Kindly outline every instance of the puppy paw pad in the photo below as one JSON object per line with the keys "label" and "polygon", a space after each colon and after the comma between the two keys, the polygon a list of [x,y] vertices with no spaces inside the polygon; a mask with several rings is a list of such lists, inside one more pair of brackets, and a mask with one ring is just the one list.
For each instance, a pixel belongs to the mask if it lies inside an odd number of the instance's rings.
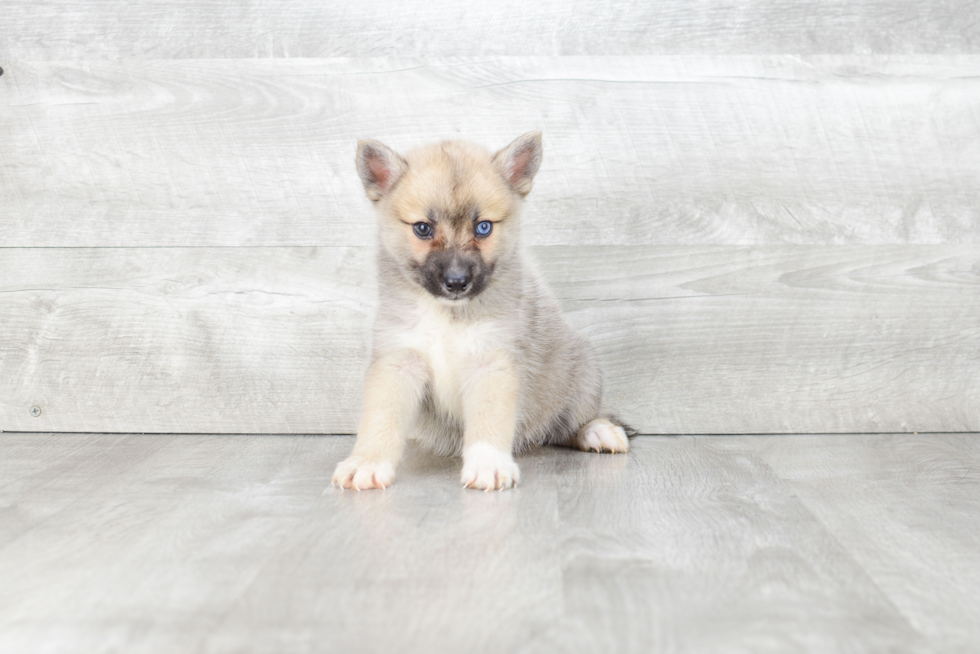
{"label": "puppy paw pad", "polygon": [[464,487],[487,491],[513,488],[519,482],[520,474],[518,465],[514,460],[512,454],[485,443],[476,443],[465,450],[463,458],[464,463],[461,475],[461,481]]}
{"label": "puppy paw pad", "polygon": [[584,451],[619,453],[625,453],[629,450],[628,438],[624,429],[605,419],[600,418],[593,421],[583,427],[572,441],[572,445]]}
{"label": "puppy paw pad", "polygon": [[364,490],[371,489],[383,489],[392,484],[395,477],[394,465],[386,461],[363,461],[356,457],[351,457],[337,464],[331,483],[342,489]]}

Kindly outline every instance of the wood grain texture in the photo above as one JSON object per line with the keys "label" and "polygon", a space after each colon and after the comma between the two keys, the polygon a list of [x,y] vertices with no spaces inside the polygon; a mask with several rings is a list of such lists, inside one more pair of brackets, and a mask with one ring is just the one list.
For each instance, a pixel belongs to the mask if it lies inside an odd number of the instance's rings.
{"label": "wood grain texture", "polygon": [[[799,465],[799,443],[774,438],[752,442],[758,452],[779,477],[792,483],[796,496],[840,542],[846,542],[853,558],[918,632],[931,640],[947,640],[947,651],[969,652],[977,647],[980,629],[975,619],[980,581],[979,552],[980,545],[980,435],[963,435],[934,438],[927,436],[897,438],[864,437],[860,450],[851,450],[850,437],[835,436],[801,442],[807,447],[808,466]],[[859,498],[847,511],[840,509],[854,498]],[[920,579],[920,583],[909,583],[910,578]]]}
{"label": "wood grain texture", "polygon": [[439,1],[402,4],[393,0],[371,0],[354,4],[312,0],[242,3],[231,0],[149,0],[136,5],[119,0],[94,3],[78,0],[7,0],[4,4],[5,39],[0,44],[0,58],[51,59],[358,57],[368,56],[613,55],[699,53],[722,54],[769,53],[980,53],[980,34],[975,3],[969,0],[950,0],[926,2],[867,0],[714,0],[692,3],[681,0],[614,2],[610,0],[544,0],[534,3],[510,0],[492,3]]}
{"label": "wood grain texture", "polygon": [[[645,433],[722,433],[963,431],[980,430],[980,256],[975,246],[785,246],[757,247],[543,247],[534,251],[573,324],[596,346],[606,372],[607,403]],[[350,433],[356,425],[374,294],[370,252],[363,248],[154,248],[40,249],[6,249],[0,261],[0,429],[44,431]],[[29,415],[34,404],[43,409],[39,418]]]}
{"label": "wood grain texture", "polygon": [[352,165],[356,137],[377,137],[402,150],[440,138],[466,138],[496,149],[528,129],[544,129],[545,161],[527,205],[527,238],[534,244],[809,244],[980,243],[980,55],[962,56],[740,56],[525,57],[397,59],[3,62],[0,98],[0,247],[322,245],[372,245],[374,220]]}
{"label": "wood grain texture", "polygon": [[344,492],[328,487],[332,468],[353,446],[350,437],[1,434],[0,439],[0,508],[9,532],[0,547],[0,651],[252,652],[394,651],[554,652],[971,652],[980,647],[974,608],[980,601],[976,534],[980,533],[980,452],[977,434],[636,438],[629,456],[605,456],[548,448],[520,458],[523,482],[514,492],[482,493],[458,488],[459,460],[435,458],[410,448],[396,484],[383,492]]}
{"label": "wood grain texture", "polygon": [[[599,456],[564,466],[558,479],[562,545],[565,615],[526,649],[530,652],[578,651],[595,652],[707,652],[930,651],[927,642],[849,556],[848,542],[839,542],[793,494],[793,486],[785,483],[752,451],[753,437],[715,438],[637,438],[627,460]],[[806,466],[806,447],[793,440],[796,468]],[[844,456],[860,445],[839,447]],[[919,580],[906,576],[911,586]]]}
{"label": "wood grain texture", "polygon": [[359,409],[361,368],[365,366],[371,307],[369,251],[356,248],[315,248],[166,249],[124,249],[8,250],[3,258],[0,322],[0,355],[12,402],[4,403],[1,429],[35,428],[20,421],[24,400],[43,408],[36,421],[80,420],[76,431],[105,431],[110,424],[132,424],[129,430],[109,427],[108,431],[237,432],[347,432]]}

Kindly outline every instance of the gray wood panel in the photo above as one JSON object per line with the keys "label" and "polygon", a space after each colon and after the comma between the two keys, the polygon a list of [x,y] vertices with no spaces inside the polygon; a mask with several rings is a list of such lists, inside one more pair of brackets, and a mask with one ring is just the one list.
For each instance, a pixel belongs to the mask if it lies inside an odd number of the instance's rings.
{"label": "gray wood panel", "polygon": [[694,56],[450,58],[445,59],[259,60],[1,62],[0,88],[0,247],[318,245],[371,245],[373,217],[353,169],[354,141],[359,137],[378,137],[400,150],[441,138],[466,138],[497,148],[528,129],[544,129],[546,158],[527,207],[529,241],[536,244],[764,244],[980,243],[980,56]]}
{"label": "gray wood panel", "polygon": [[396,484],[383,492],[344,492],[328,487],[332,468],[353,445],[350,437],[1,434],[0,439],[0,517],[16,527],[0,545],[0,650],[14,652],[391,652],[784,652],[788,651],[905,652],[971,652],[980,648],[980,633],[973,608],[980,603],[978,544],[980,529],[980,441],[975,434],[636,438],[629,456],[601,456],[550,447],[520,458],[523,482],[514,492],[480,493],[458,487],[458,460],[435,458],[410,448]]}
{"label": "gray wood panel", "polygon": [[767,53],[967,53],[980,51],[976,4],[972,0],[912,1],[850,0],[713,0],[695,3],[678,0],[615,2],[611,0],[542,0],[534,3],[512,0],[489,3],[436,0],[420,3],[373,0],[356,4],[319,0],[244,3],[233,0],[149,0],[135,4],[121,0],[5,0],[4,9],[5,38],[0,43],[0,58],[48,59],[346,57],[376,56],[609,55],[699,53],[722,54]]}
{"label": "gray wood panel", "polygon": [[[366,364],[366,333],[371,305],[369,252],[362,248],[252,248],[180,249],[136,248],[128,249],[8,249],[0,260],[0,362],[4,370],[0,429],[33,429],[41,422],[61,425],[50,429],[66,431],[281,432],[349,432],[359,408],[361,368]],[[24,412],[38,404],[43,412],[37,419]],[[22,414],[36,422],[22,422]]]}
{"label": "gray wood panel", "polygon": [[[947,651],[971,652],[980,636],[980,624],[975,620],[980,580],[980,434],[935,437],[931,435],[903,438],[835,436],[801,441],[807,449],[807,466],[800,465],[800,443],[776,438],[752,441],[757,451],[780,478],[791,482],[797,498],[840,542],[847,543],[849,553],[917,631],[931,640],[950,642]],[[726,449],[733,443],[721,440]],[[742,453],[736,446],[729,451]],[[921,501],[907,501],[914,496]]]}
{"label": "gray wood panel", "polygon": [[[974,246],[782,246],[756,247],[545,247],[534,250],[571,320],[597,346],[607,374],[607,403],[645,433],[722,433],[960,431],[980,429],[980,251]],[[45,431],[350,433],[356,425],[374,288],[368,248],[39,248],[4,250],[0,262],[0,429]],[[43,410],[37,418],[29,413],[35,404]]]}

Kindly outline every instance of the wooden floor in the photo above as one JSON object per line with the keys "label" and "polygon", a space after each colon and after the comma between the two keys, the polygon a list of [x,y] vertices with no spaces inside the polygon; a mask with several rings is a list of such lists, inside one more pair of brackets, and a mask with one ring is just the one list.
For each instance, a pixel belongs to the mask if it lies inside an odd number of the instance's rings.
{"label": "wooden floor", "polygon": [[980,434],[638,437],[629,456],[595,455],[548,448],[521,458],[523,484],[513,492],[487,494],[458,488],[458,462],[411,450],[395,485],[384,492],[342,492],[328,486],[333,466],[351,447],[351,437],[56,434],[0,433],[0,652],[557,652],[977,652],[980,639]]}

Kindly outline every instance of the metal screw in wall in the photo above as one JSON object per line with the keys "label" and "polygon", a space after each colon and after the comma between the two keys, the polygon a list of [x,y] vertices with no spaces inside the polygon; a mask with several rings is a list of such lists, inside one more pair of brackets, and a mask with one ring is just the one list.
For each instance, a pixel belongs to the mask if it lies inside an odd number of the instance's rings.
{"label": "metal screw in wall", "polygon": [[40,407],[36,406],[32,406],[31,410],[30,411],[32,416],[37,417],[41,414],[41,410]]}

